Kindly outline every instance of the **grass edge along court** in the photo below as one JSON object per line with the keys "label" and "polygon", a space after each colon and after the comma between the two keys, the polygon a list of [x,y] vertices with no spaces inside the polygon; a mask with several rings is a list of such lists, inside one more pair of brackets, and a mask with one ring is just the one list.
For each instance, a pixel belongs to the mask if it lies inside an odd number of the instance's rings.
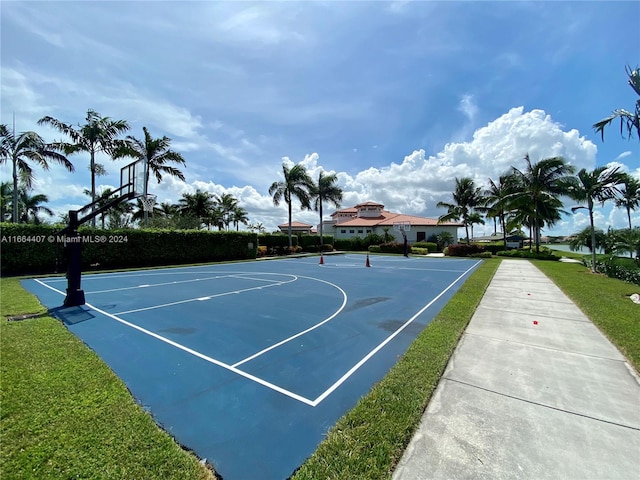
{"label": "grass edge along court", "polygon": [[[101,360],[59,322],[48,316],[36,298],[23,290],[17,278],[0,279],[2,301],[1,340],[2,398],[0,466],[4,478],[68,478],[76,476],[87,478],[213,478],[213,473],[156,426],[152,419],[133,399],[124,385]],[[496,258],[482,263],[431,323],[417,338],[395,367],[332,428],[317,450],[294,475],[293,479],[342,478],[385,478],[389,476],[416,428],[443,371],[499,263]],[[638,370],[640,362],[640,322],[632,322],[631,302],[623,295],[635,289],[633,285],[591,274],[581,265],[552,262],[533,262],[562,288],[626,355]],[[577,298],[582,290],[602,289],[604,284],[611,299],[607,308],[617,308],[619,322],[613,321],[598,297],[588,292]],[[40,318],[8,323],[5,316],[36,312],[46,314]]]}

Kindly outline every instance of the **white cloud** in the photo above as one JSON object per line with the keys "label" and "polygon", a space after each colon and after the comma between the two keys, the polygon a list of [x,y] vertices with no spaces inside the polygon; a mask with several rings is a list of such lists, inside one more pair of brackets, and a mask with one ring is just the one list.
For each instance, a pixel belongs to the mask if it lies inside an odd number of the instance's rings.
{"label": "white cloud", "polygon": [[473,95],[466,94],[462,96],[458,108],[459,112],[460,111],[466,116],[468,121],[472,123],[475,121],[476,116],[478,112],[478,108],[474,101]]}

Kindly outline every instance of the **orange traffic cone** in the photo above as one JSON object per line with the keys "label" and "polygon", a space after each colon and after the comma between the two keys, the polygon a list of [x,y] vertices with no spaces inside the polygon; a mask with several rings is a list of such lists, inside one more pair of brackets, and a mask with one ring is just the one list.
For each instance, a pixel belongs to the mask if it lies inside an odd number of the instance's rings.
{"label": "orange traffic cone", "polygon": [[324,261],[323,256],[321,253],[319,265],[324,265]]}
{"label": "orange traffic cone", "polygon": [[371,267],[369,257],[369,256],[367,253],[366,262],[365,266],[367,267]]}

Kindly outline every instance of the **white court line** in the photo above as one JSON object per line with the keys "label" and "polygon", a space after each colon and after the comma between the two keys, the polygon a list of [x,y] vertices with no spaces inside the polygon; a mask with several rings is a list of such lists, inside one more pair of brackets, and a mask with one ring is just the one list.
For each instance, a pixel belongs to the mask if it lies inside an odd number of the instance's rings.
{"label": "white court line", "polygon": [[267,352],[293,340],[325,324],[337,316],[344,308],[347,302],[347,295],[345,291],[338,286],[332,283],[319,279],[301,276],[298,278],[305,278],[325,283],[338,289],[343,294],[343,301],[340,307],[333,315],[311,327],[285,339],[250,356],[232,365],[234,367],[236,367],[260,356]]}
{"label": "white court line", "polygon": [[[408,326],[443,295],[449,290],[462,278],[482,261],[478,261],[459,276],[426,305],[394,332],[359,361],[332,385],[314,400],[309,399],[254,376],[236,368],[238,364],[230,365],[214,359],[129,322],[121,319],[116,316],[101,310],[89,304],[85,305],[106,316],[149,335],[162,341],[211,363],[219,366],[276,391],[313,407],[317,406],[339,387],[362,366]],[[52,290],[62,295],[66,294],[42,282],[38,279],[33,280]],[[246,360],[239,362],[243,364]]]}
{"label": "white court line", "polygon": [[343,383],[365,363],[394,338],[435,302],[451,288],[470,271],[478,265],[481,261],[478,261],[457,278],[439,294],[412,317],[400,327],[395,332],[382,342],[364,357],[330,387],[312,402],[312,406],[316,406],[320,403],[334,391]]}
{"label": "white court line", "polygon": [[[95,311],[104,315],[123,324],[155,338],[159,340],[193,355],[206,361],[221,367],[255,382],[273,390],[283,394],[308,405],[312,405],[312,401],[302,396],[280,387],[255,376],[245,372],[225,363],[207,356],[180,344],[137,325],[126,321],[114,315],[104,311],[90,304],[86,303],[87,306]],[[44,283],[37,279],[33,280],[52,290],[62,295],[66,295],[61,291]]]}
{"label": "white court line", "polygon": [[[145,284],[133,286],[85,292],[87,294],[109,293],[112,292],[130,290],[140,288],[182,284],[186,283],[203,281],[215,279],[232,278],[246,279],[258,281],[272,282],[272,280],[261,278],[255,278],[244,276],[240,272],[239,274],[233,273],[235,274],[222,275],[193,279],[160,283],[152,284]],[[276,274],[274,275],[291,276],[290,274]]]}
{"label": "white court line", "polygon": [[294,275],[282,274],[284,276],[295,277],[289,281],[275,282],[268,285],[264,285],[243,289],[225,292],[204,297],[193,298],[146,307],[119,312],[115,312],[114,315],[123,315],[138,312],[151,310],[197,301],[201,301],[204,299],[210,299],[230,295],[238,294],[250,291],[273,287],[282,285],[296,281],[298,277]]}

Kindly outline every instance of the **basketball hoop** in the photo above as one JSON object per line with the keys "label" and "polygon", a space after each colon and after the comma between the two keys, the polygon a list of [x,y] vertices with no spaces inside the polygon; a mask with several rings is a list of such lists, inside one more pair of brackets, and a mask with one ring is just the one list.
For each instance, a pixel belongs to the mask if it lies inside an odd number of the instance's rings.
{"label": "basketball hoop", "polygon": [[140,202],[141,200],[142,206],[144,211],[148,212],[152,212],[154,207],[156,203],[157,195],[151,194],[147,194],[139,197]]}
{"label": "basketball hoop", "polygon": [[393,224],[393,226],[394,230],[402,233],[403,237],[406,237],[406,233],[410,232],[411,228],[411,223],[409,222],[397,222]]}

